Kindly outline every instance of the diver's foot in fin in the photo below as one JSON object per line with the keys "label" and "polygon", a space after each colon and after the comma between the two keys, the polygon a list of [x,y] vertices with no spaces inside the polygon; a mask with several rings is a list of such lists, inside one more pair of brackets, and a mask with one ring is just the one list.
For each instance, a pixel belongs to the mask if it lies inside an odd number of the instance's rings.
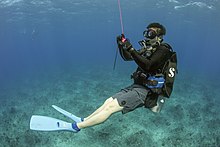
{"label": "diver's foot in fin", "polygon": [[75,133],[79,132],[80,130],[78,127],[76,122],[74,123],[72,123],[72,127],[76,132]]}
{"label": "diver's foot in fin", "polygon": [[61,129],[59,130],[64,130],[71,131],[75,133],[79,132],[80,130],[76,124],[77,123],[69,123],[57,122],[58,129],[59,128]]}
{"label": "diver's foot in fin", "polygon": [[77,123],[83,122],[84,120],[84,118],[78,117],[72,114],[71,118]]}

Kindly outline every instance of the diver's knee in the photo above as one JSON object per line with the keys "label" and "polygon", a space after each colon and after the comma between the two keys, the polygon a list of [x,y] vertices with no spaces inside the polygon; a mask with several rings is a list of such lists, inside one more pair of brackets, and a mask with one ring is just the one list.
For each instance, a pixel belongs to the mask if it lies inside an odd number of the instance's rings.
{"label": "diver's knee", "polygon": [[105,104],[107,104],[114,100],[111,96],[110,98],[106,99],[104,103]]}
{"label": "diver's knee", "polygon": [[113,99],[112,101],[107,104],[104,108],[104,112],[105,111],[109,113],[113,113],[119,111],[120,111],[124,108],[122,107],[121,107],[118,103],[117,99]]}
{"label": "diver's knee", "polygon": [[161,110],[165,102],[165,98],[161,97],[159,97],[157,101],[157,105],[151,108],[150,108],[152,112],[159,113]]}

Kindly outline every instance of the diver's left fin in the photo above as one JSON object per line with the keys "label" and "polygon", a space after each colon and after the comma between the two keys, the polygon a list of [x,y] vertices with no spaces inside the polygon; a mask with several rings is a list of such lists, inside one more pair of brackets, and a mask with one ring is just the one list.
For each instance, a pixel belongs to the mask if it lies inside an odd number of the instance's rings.
{"label": "diver's left fin", "polygon": [[74,115],[71,113],[55,105],[52,105],[53,108],[67,117],[68,117],[74,121],[78,123],[78,122],[82,122],[83,120],[84,119],[79,117],[75,115]]}

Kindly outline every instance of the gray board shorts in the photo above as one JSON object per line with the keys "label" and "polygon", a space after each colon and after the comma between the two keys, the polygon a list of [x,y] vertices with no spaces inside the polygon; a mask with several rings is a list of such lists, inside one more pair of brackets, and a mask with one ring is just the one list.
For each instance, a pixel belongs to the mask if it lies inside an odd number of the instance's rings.
{"label": "gray board shorts", "polygon": [[119,92],[112,96],[113,99],[117,99],[118,102],[121,107],[123,107],[122,113],[124,114],[134,110],[139,107],[145,106],[144,105],[144,103],[146,98],[149,91],[150,90],[141,85],[134,84],[132,85],[122,89]]}

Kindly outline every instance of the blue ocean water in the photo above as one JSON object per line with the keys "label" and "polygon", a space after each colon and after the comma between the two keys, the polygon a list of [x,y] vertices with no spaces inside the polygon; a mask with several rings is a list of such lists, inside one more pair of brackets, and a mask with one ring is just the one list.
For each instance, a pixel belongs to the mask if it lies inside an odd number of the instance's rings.
{"label": "blue ocean water", "polygon": [[50,116],[66,120],[66,118],[56,112],[50,105],[55,104],[78,115],[85,117],[101,105],[106,99],[131,83],[130,74],[135,70],[136,66],[134,62],[125,62],[118,56],[115,71],[112,70],[117,47],[116,42],[116,36],[121,34],[118,5],[118,1],[98,0],[60,0],[54,1],[46,0],[42,1],[32,0],[0,0],[0,118],[2,122],[0,126],[0,146],[90,146],[136,146],[220,146],[219,128],[220,120],[219,105],[220,75],[219,56],[220,52],[218,46],[220,30],[220,4],[218,0],[201,1],[177,0],[139,0],[133,1],[121,0],[121,4],[125,34],[130,40],[135,48],[139,48],[138,41],[143,39],[143,32],[148,24],[152,22],[159,22],[166,26],[167,32],[164,41],[170,43],[178,55],[178,63],[179,73],[176,80],[173,94],[160,114],[155,114],[142,108],[125,115],[115,114],[104,124],[83,130],[77,134],[66,132],[36,132],[29,130],[29,122],[31,115],[36,114]]}

